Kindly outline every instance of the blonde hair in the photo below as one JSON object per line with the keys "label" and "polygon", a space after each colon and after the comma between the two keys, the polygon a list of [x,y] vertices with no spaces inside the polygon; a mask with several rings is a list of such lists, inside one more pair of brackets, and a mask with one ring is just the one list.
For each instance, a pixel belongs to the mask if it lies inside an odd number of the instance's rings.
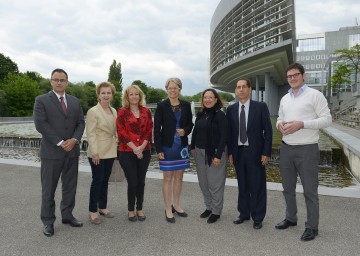
{"label": "blonde hair", "polygon": [[133,85],[128,86],[124,91],[122,98],[122,106],[128,108],[130,107],[129,98],[129,93],[131,89],[136,89],[138,91],[140,99],[139,100],[139,106],[140,106],[144,107],[146,103],[145,100],[145,95],[138,85],[133,84]]}
{"label": "blonde hair", "polygon": [[98,101],[100,102],[99,96],[100,94],[101,89],[104,88],[110,88],[113,95],[113,97],[116,91],[116,89],[114,85],[109,82],[102,82],[96,86],[96,93]]}

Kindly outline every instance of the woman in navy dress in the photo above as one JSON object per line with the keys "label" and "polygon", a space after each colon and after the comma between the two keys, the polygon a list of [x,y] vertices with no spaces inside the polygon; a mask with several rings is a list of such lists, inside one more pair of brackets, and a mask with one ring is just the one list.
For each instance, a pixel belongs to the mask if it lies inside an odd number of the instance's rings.
{"label": "woman in navy dress", "polygon": [[165,87],[168,94],[168,99],[158,103],[154,118],[154,140],[156,149],[159,159],[160,170],[163,170],[163,194],[165,205],[165,214],[166,220],[170,223],[175,223],[175,219],[173,213],[177,213],[178,216],[187,217],[187,213],[180,207],[180,198],[182,187],[182,182],[184,170],[190,168],[190,163],[188,149],[188,136],[191,132],[193,127],[191,107],[189,102],[185,101],[179,99],[180,93],[182,86],[181,80],[177,78],[169,78],[166,82]]}

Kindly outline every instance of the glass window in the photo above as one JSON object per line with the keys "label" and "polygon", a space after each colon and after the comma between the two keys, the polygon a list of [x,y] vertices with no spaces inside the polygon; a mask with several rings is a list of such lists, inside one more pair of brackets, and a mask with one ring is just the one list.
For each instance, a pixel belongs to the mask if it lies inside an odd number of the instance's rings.
{"label": "glass window", "polygon": [[316,38],[304,39],[298,40],[298,43],[297,52],[312,51],[326,50],[325,49],[325,38],[321,37],[323,38]]}

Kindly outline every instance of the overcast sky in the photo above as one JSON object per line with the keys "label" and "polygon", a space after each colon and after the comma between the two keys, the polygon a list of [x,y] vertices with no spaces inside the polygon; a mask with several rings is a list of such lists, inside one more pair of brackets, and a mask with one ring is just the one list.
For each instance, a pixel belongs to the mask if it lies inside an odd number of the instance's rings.
{"label": "overcast sky", "polygon": [[[84,0],[80,1],[74,0],[30,0],[22,1],[0,0],[0,52],[9,57],[17,64],[21,72],[35,71],[48,78],[52,70],[58,67],[63,68],[69,73],[69,80],[73,82],[90,81],[97,83],[107,80],[109,67],[114,59],[122,63],[123,82],[124,88],[135,80],[141,80],[149,86],[163,89],[165,80],[169,77],[178,76],[183,80],[183,95],[193,95],[205,89],[208,85],[209,40],[210,20],[220,0]],[[355,16],[360,21],[360,1],[352,0],[329,0],[325,1],[303,0],[295,0],[297,34],[306,34],[337,30],[341,27],[355,25]]]}

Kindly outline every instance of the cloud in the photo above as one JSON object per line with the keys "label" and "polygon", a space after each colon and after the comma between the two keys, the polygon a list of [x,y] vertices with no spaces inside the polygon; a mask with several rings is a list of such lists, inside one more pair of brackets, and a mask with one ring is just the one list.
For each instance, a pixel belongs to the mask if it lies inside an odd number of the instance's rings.
{"label": "cloud", "polygon": [[297,35],[317,33],[325,32],[330,31],[337,31],[341,27],[355,26],[355,18],[360,19],[360,2],[351,0],[331,0],[327,1],[299,0],[295,0],[296,26]]}
{"label": "cloud", "polygon": [[[35,71],[47,78],[54,68],[61,67],[68,71],[71,82],[90,81],[98,83],[107,79],[109,67],[114,59],[121,63],[125,87],[135,80],[141,80],[150,86],[162,89],[167,77],[178,76],[183,80],[184,88],[182,94],[192,95],[203,90],[208,86],[210,45],[210,20],[220,0],[172,0],[86,0],[82,1],[68,0],[61,1],[49,0],[45,1],[41,0],[13,1],[0,0],[0,24],[1,52],[17,63],[21,72]],[[337,30],[342,26],[352,26],[360,9],[359,2],[350,0],[318,2],[307,0],[295,0],[297,34],[312,33]]]}

